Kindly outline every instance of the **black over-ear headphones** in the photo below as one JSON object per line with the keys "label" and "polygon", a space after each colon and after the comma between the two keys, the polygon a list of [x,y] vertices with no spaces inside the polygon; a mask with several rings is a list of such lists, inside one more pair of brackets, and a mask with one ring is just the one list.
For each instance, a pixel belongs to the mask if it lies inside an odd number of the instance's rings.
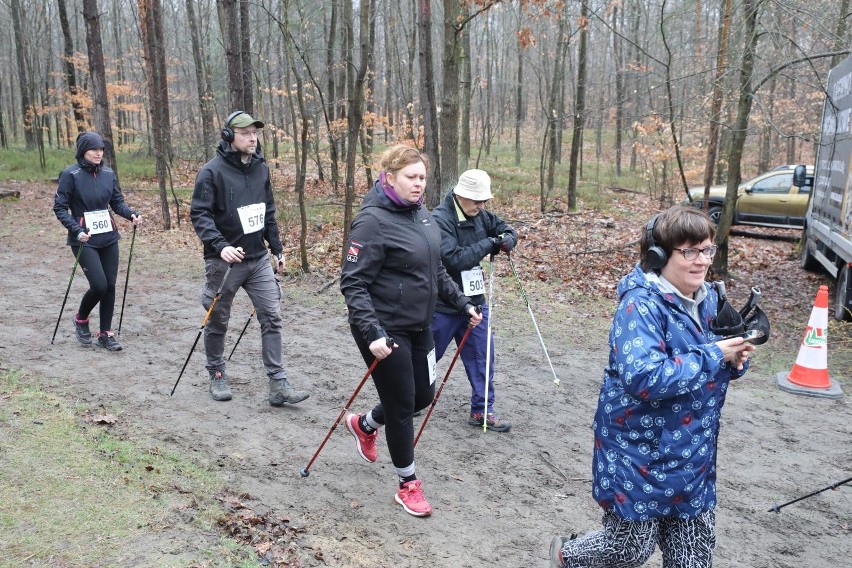
{"label": "black over-ear headphones", "polygon": [[222,139],[231,144],[234,140],[235,136],[234,132],[230,126],[231,122],[238,116],[241,114],[246,114],[241,109],[230,114],[227,118],[222,129],[220,134]]}
{"label": "black over-ear headphones", "polygon": [[644,259],[647,265],[654,270],[658,270],[665,266],[668,260],[668,256],[664,249],[656,244],[652,234],[659,214],[657,214],[650,219],[646,227],[646,242],[648,247],[645,253]]}

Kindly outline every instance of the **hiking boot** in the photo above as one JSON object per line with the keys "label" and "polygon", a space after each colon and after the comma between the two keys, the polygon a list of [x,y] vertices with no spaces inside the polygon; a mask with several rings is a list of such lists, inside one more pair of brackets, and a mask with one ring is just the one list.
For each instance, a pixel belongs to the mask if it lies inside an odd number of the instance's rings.
{"label": "hiking boot", "polygon": [[113,331],[105,331],[98,334],[97,341],[99,346],[105,348],[110,351],[116,352],[122,350],[122,346],[120,344],[115,338]]}
{"label": "hiking boot", "polygon": [[229,386],[227,377],[223,371],[210,372],[210,382],[209,391],[214,401],[227,401],[232,399],[232,394]]}
{"label": "hiking boot", "polygon": [[[511,422],[502,419],[494,413],[488,413],[488,430],[492,430],[496,432],[508,432],[511,428]],[[468,424],[474,426],[483,427],[483,413],[471,413],[469,417]]]}
{"label": "hiking boot", "polygon": [[394,498],[396,502],[403,506],[406,512],[414,516],[421,517],[429,516],[433,510],[422,493],[421,487],[422,481],[418,479],[404,483],[402,488],[397,491]]}
{"label": "hiking boot", "polygon": [[376,440],[378,436],[378,431],[367,433],[363,431],[359,423],[361,415],[349,414],[345,418],[346,429],[352,434],[355,439],[357,451],[362,458],[371,463],[376,462],[377,456]]}
{"label": "hiking boot", "polygon": [[550,550],[550,568],[564,568],[566,562],[563,557],[563,550],[565,543],[576,538],[577,534],[573,534],[567,537],[565,536],[557,536],[552,539]]}
{"label": "hiking boot", "polygon": [[76,338],[80,344],[87,346],[92,344],[92,336],[89,327],[89,319],[79,320],[76,313],[73,317],[73,321],[75,330]]}
{"label": "hiking boot", "polygon": [[307,392],[299,391],[292,387],[286,378],[281,379],[269,379],[269,395],[268,400],[270,405],[275,406],[281,406],[285,403],[295,404],[303,401],[311,395]]}

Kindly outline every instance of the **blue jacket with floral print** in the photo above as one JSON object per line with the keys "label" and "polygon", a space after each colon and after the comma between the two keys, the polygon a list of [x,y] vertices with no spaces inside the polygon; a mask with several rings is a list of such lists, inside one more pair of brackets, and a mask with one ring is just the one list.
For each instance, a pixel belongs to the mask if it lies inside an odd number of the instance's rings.
{"label": "blue jacket with floral print", "polygon": [[709,329],[709,322],[717,316],[718,298],[714,287],[705,282],[706,296],[698,306],[700,321],[695,321],[676,294],[664,292],[637,267],[618,283],[619,302],[609,336],[609,363],[605,371],[594,422],[593,496],[602,508],[611,510],[621,518],[638,521],[670,516],[689,519],[715,507],[716,454],[721,412],[729,380],[743,375],[748,364],[739,372],[724,361],[721,349],[714,344],[719,338]]}

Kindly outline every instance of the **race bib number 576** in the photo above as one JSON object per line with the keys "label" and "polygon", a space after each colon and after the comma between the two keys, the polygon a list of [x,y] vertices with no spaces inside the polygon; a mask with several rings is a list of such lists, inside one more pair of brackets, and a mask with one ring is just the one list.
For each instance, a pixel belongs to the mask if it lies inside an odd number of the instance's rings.
{"label": "race bib number 576", "polygon": [[244,235],[262,230],[264,226],[265,207],[265,203],[258,203],[237,208]]}

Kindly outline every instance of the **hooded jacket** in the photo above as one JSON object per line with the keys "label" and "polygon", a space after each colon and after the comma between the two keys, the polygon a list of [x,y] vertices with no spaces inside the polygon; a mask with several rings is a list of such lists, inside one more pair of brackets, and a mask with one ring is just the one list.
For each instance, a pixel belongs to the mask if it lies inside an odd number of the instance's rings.
{"label": "hooded jacket", "polygon": [[[203,244],[204,259],[219,258],[222,250],[227,246],[242,247],[246,259],[257,259],[266,255],[266,241],[273,256],[281,254],[283,250],[278,231],[270,174],[262,154],[259,142],[255,153],[247,164],[242,163],[240,154],[232,149],[229,143],[220,140],[215,156],[200,170],[196,178],[191,204],[191,219],[196,232]],[[264,214],[262,220],[251,220],[262,224],[262,228],[256,231],[245,233],[240,215],[239,208],[263,203]]]}
{"label": "hooded jacket", "polygon": [[677,295],[664,292],[637,267],[618,283],[619,302],[609,336],[609,363],[605,371],[594,421],[593,496],[603,509],[612,509],[621,518],[638,521],[667,516],[693,518],[716,505],[716,456],[721,412],[729,381],[743,375],[748,364],[739,372],[724,361],[721,349],[715,344],[720,338],[710,331],[709,322],[716,317],[718,297],[714,287],[704,282],[706,297],[697,306],[699,321],[690,316]]}
{"label": "hooded jacket", "polygon": [[349,312],[348,322],[359,329],[366,339],[371,342],[388,335],[385,330],[419,331],[430,327],[438,296],[457,311],[464,311],[471,301],[458,288],[445,270],[440,258],[441,236],[439,228],[426,208],[419,206],[408,207],[397,205],[385,194],[379,181],[364,198],[360,211],[353,221],[341,274],[341,287]]}
{"label": "hooded jacket", "polygon": [[[108,207],[121,217],[130,220],[132,216],[139,214],[126,205],[115,174],[112,169],[101,164],[95,165],[84,158],[85,146],[83,151],[78,150],[76,155],[77,163],[67,167],[60,173],[53,209],[57,218],[68,231],[67,245],[79,245],[78,234],[86,229],[85,213],[104,210]],[[120,240],[120,235],[111,213],[109,219],[111,230],[106,232],[91,235],[85,246],[96,248],[105,248]]]}
{"label": "hooded jacket", "polygon": [[[510,237],[513,247],[517,242],[517,232],[508,224],[492,213],[483,209],[476,216],[470,217],[466,216],[455,200],[453,192],[451,190],[440,205],[433,210],[432,214],[441,229],[442,236],[441,247],[441,258],[447,272],[461,289],[462,285],[461,272],[479,266],[482,260],[492,252],[493,244],[488,238],[506,235]],[[471,290],[462,290],[469,295],[473,305],[481,305],[484,301],[484,294],[471,294]],[[446,313],[452,313],[456,311],[454,307],[439,300],[436,310]]]}

